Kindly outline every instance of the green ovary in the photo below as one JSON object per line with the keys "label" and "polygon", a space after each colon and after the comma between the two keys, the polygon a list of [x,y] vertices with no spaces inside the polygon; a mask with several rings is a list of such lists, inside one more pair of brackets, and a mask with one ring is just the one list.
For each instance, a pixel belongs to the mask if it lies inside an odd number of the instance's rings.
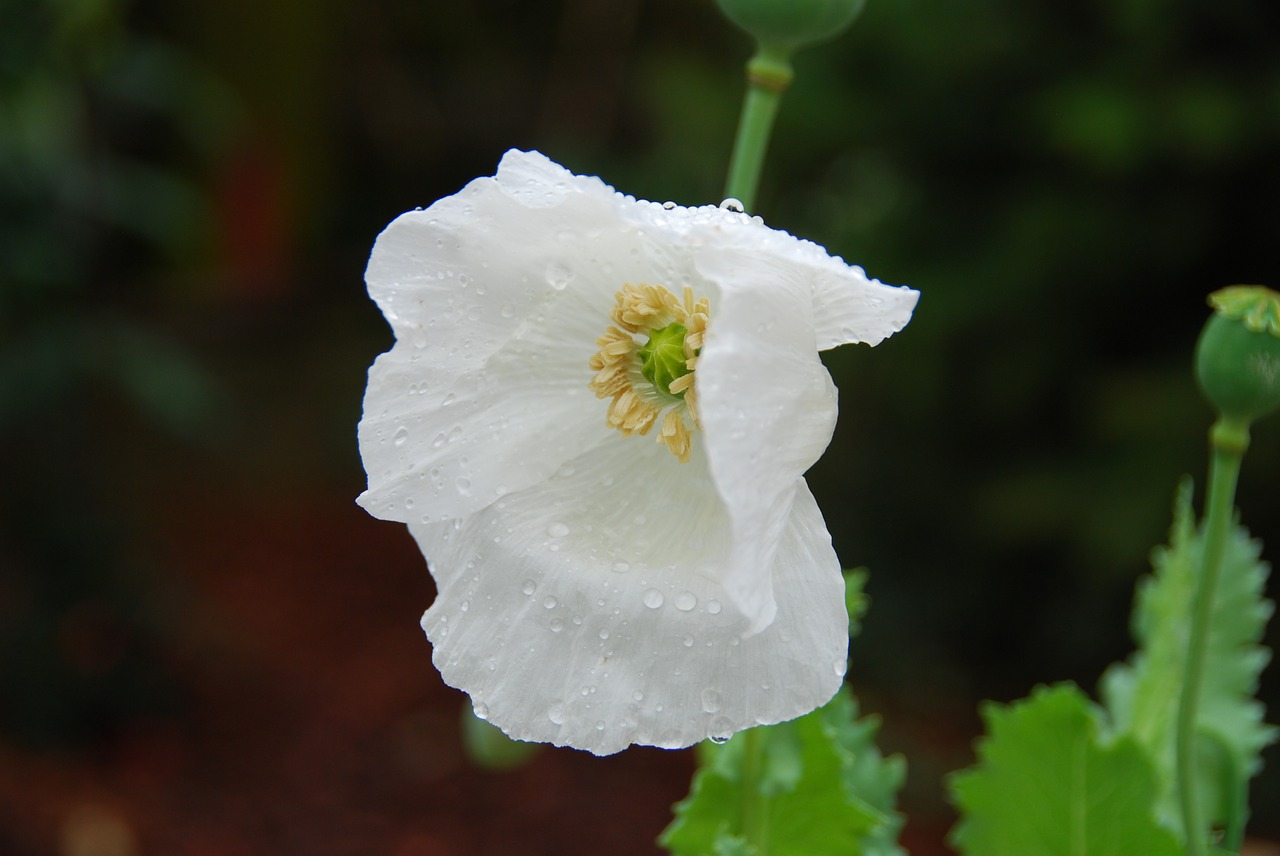
{"label": "green ovary", "polygon": [[648,341],[637,352],[641,362],[641,375],[663,394],[683,397],[684,391],[672,393],[670,389],[671,383],[689,372],[684,351],[684,342],[688,328],[677,322],[673,322],[665,327],[652,332]]}

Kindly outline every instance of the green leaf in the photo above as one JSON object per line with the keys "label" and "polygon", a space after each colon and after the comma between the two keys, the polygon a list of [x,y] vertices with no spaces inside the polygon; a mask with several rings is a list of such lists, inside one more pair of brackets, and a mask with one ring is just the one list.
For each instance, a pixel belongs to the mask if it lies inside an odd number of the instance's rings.
{"label": "green leaf", "polygon": [[872,743],[879,726],[875,719],[856,720],[857,708],[851,693],[843,688],[827,705],[800,719],[741,733],[722,746],[704,744],[699,748],[701,766],[695,775],[689,796],[675,806],[675,818],[659,840],[675,856],[754,856],[810,856],[815,853],[839,853],[854,856],[897,856],[902,853],[895,843],[903,821],[894,811],[895,797],[906,775],[902,758],[884,759]]}
{"label": "green leaf", "polygon": [[846,606],[849,617],[849,635],[851,639],[857,637],[861,629],[861,621],[870,606],[870,599],[865,593],[865,586],[869,576],[869,571],[865,566],[850,570],[844,570],[843,575],[846,588]]}
{"label": "green leaf", "polygon": [[[1169,545],[1153,553],[1154,574],[1138,582],[1132,630],[1139,649],[1126,663],[1114,666],[1103,676],[1100,691],[1117,733],[1131,735],[1153,758],[1160,786],[1159,816],[1172,829],[1180,829],[1175,770],[1175,737],[1178,696],[1182,680],[1191,610],[1202,549],[1202,537],[1194,525],[1189,480],[1178,491]],[[1275,739],[1276,730],[1263,724],[1263,706],[1253,698],[1260,673],[1270,656],[1258,643],[1273,605],[1262,597],[1269,568],[1259,560],[1260,546],[1238,525],[1229,536],[1216,593],[1197,730],[1205,738],[1200,748],[1199,787],[1206,818],[1219,825],[1227,818],[1233,785],[1232,772],[1247,779],[1261,768],[1260,750]]]}
{"label": "green leaf", "polygon": [[983,712],[989,735],[978,743],[978,765],[953,777],[950,788],[963,817],[952,833],[952,843],[964,854],[985,856],[1178,856],[1182,850],[1173,834],[1160,826],[1155,817],[1157,786],[1155,774],[1141,747],[1130,737],[1102,741],[1098,709],[1072,684],[1034,690],[1030,698],[1006,707],[988,703]]}

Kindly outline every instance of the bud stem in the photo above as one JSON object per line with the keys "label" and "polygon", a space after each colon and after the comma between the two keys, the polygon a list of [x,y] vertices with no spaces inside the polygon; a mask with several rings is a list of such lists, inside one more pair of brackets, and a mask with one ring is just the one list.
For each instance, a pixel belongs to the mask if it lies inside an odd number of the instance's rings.
{"label": "bud stem", "polygon": [[748,84],[729,167],[725,196],[738,199],[748,211],[753,208],[770,135],[783,93],[792,80],[793,74],[789,60],[789,53],[780,49],[763,46],[747,64],[746,75]]}
{"label": "bud stem", "polygon": [[1196,761],[1195,746],[1197,717],[1212,621],[1215,593],[1234,507],[1234,498],[1243,455],[1249,444],[1248,422],[1223,416],[1215,423],[1210,432],[1211,457],[1203,530],[1203,554],[1192,607],[1191,624],[1176,723],[1176,753],[1178,788],[1188,856],[1206,856],[1207,835],[1196,786]]}

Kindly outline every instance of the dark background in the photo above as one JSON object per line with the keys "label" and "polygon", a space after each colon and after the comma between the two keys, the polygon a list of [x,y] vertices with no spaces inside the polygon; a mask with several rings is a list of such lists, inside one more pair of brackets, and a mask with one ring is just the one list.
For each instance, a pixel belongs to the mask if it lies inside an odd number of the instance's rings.
{"label": "dark background", "polygon": [[[372,520],[352,503],[364,482],[354,438],[366,368],[392,337],[361,285],[370,244],[389,219],[491,173],[507,147],[533,148],[638,197],[698,204],[719,201],[749,45],[705,0],[613,0],[315,3],[0,0],[0,855],[648,853],[693,770],[691,754],[638,749],[607,759],[548,748],[517,772],[482,772],[458,748],[462,696],[441,684],[416,621],[434,591],[404,527]],[[1165,532],[1177,480],[1203,474],[1209,413],[1188,370],[1208,291],[1236,282],[1280,284],[1280,9],[1264,2],[1149,0],[871,0],[860,22],[840,40],[802,54],[776,130],[757,209],[770,224],[814,240],[885,281],[922,290],[915,320],[882,347],[829,354],[843,400],[836,441],[809,477],[845,564],[870,566],[872,606],[849,676],[867,709],[885,716],[883,747],[909,756],[907,843],[915,854],[937,853],[950,822],[941,779],[970,760],[979,699],[1013,700],[1039,682],[1074,680],[1090,690],[1107,663],[1127,656],[1129,593]],[[1280,545],[1280,422],[1258,424],[1239,491],[1244,523]],[[1254,785],[1254,833],[1280,839],[1280,754]],[[1261,688],[1276,719],[1280,677],[1273,667]]]}

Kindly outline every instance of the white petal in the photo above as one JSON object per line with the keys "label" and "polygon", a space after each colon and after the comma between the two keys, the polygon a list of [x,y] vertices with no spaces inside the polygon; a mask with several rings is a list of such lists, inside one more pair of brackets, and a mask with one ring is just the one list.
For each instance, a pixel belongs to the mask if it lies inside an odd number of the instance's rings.
{"label": "white petal", "polygon": [[735,252],[703,252],[697,258],[704,274],[721,283],[721,299],[713,314],[697,370],[698,394],[711,473],[732,519],[732,552],[723,583],[739,607],[751,617],[756,631],[773,619],[775,597],[769,569],[798,484],[829,443],[836,419],[836,391],[814,348],[814,323],[808,280],[798,276],[787,258],[741,248]]}
{"label": "white petal", "polygon": [[487,505],[499,497],[546,479],[562,462],[610,438],[615,433],[604,424],[604,406],[586,386],[593,375],[587,363],[594,350],[601,308],[576,291],[558,295],[550,301],[557,323],[526,325],[476,370],[462,371],[435,363],[402,343],[376,361],[370,372],[359,438],[370,487],[357,501],[381,518],[421,522],[462,517]]}
{"label": "white petal", "polygon": [[826,350],[843,344],[862,343],[874,346],[903,328],[910,319],[920,293],[907,287],[893,287],[867,277],[861,268],[847,266],[835,259],[837,265],[823,267],[814,277],[814,306],[815,334],[818,350]]}
{"label": "white petal", "polygon": [[[750,623],[712,576],[698,573],[699,564],[723,553],[729,525],[710,482],[683,474],[704,461],[678,465],[665,450],[646,442],[640,448],[641,468],[621,437],[617,443],[575,461],[573,469],[539,488],[507,497],[464,522],[412,527],[437,581],[440,595],[422,620],[434,647],[433,660],[447,683],[469,692],[477,711],[516,739],[550,742],[608,755],[636,743],[675,748],[756,725],[793,718],[826,701],[839,686],[848,637],[839,567],[812,496],[800,485],[772,567],[778,583],[778,617],[765,631],[746,637]],[[640,472],[640,476],[604,484],[612,472]]]}

